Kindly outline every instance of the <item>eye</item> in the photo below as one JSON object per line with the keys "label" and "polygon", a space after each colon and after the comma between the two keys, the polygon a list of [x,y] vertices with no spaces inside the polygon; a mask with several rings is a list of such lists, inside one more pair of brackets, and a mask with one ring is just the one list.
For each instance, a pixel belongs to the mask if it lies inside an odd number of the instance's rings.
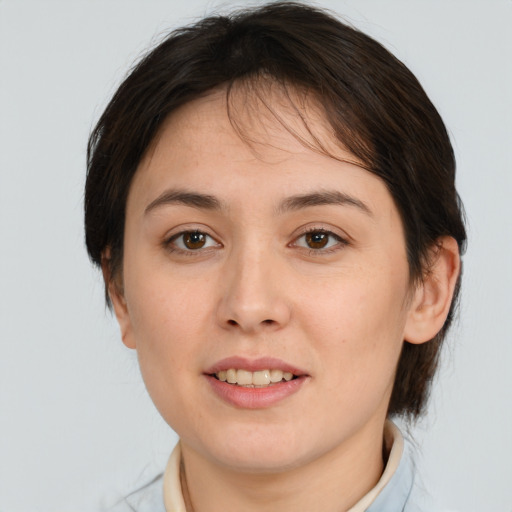
{"label": "eye", "polygon": [[338,235],[329,231],[321,229],[314,229],[303,234],[295,241],[293,245],[316,251],[330,249],[347,244],[347,242]]}
{"label": "eye", "polygon": [[166,245],[172,249],[177,249],[183,251],[195,251],[211,247],[217,246],[218,244],[211,236],[201,231],[196,230],[194,231],[189,231],[181,232],[171,237]]}

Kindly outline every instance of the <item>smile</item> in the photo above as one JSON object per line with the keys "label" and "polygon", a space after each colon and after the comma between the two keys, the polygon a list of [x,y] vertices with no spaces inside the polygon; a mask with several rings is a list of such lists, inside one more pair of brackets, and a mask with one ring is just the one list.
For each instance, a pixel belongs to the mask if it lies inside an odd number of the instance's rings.
{"label": "smile", "polygon": [[284,381],[284,383],[298,377],[293,375],[293,373],[284,371],[279,369],[267,369],[253,372],[243,369],[235,369],[231,368],[227,370],[222,370],[214,374],[215,378],[222,382],[227,382],[227,383],[244,387],[255,388],[271,386]]}
{"label": "smile", "polygon": [[273,357],[261,357],[256,359],[234,356],[219,361],[208,368],[203,374],[215,396],[227,405],[242,409],[263,409],[276,406],[290,398],[301,390],[311,378],[308,372],[284,361]]}

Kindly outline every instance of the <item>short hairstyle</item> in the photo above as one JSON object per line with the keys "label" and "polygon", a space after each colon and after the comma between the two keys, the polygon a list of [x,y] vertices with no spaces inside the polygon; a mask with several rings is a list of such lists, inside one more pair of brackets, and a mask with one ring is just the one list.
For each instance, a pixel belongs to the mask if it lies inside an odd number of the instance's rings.
{"label": "short hairstyle", "polygon": [[[258,84],[264,78],[285,87],[308,91],[321,106],[337,140],[358,158],[365,169],[381,178],[387,187],[400,214],[404,229],[411,283],[420,281],[428,270],[429,255],[440,236],[452,236],[463,254],[466,242],[463,209],[455,187],[455,161],[452,147],[442,119],[417,80],[407,67],[376,41],[358,30],[343,23],[326,11],[296,2],[276,2],[222,16],[212,16],[172,32],[134,67],[114,95],[90,136],[88,147],[85,198],[85,229],[87,250],[92,261],[100,266],[108,248],[107,264],[111,280],[122,273],[123,243],[126,202],[131,183],[141,160],[165,119],[177,108],[218,88],[225,87],[228,97],[233,86],[242,83]],[[450,311],[442,330],[429,342],[417,345],[404,342],[397,368],[388,414],[416,418],[423,412],[438,362],[441,345],[453,318],[460,286],[460,275]],[[324,151],[320,141],[317,150]],[[108,305],[108,286],[105,282]]]}

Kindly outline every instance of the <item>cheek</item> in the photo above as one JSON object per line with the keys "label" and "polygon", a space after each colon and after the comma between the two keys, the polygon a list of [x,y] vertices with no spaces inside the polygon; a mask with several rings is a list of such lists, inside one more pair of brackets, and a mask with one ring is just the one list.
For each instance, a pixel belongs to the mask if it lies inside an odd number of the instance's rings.
{"label": "cheek", "polygon": [[357,277],[356,273],[340,282],[331,281],[326,292],[316,298],[309,306],[312,333],[316,331],[316,338],[323,355],[321,363],[331,370],[329,373],[338,375],[340,380],[366,386],[369,379],[389,379],[393,377],[403,342],[403,334],[406,317],[406,309],[404,305],[406,279],[401,275],[394,275],[377,272],[363,277]]}
{"label": "cheek", "polygon": [[[166,383],[171,385],[167,388],[171,390],[179,379],[181,387],[188,385],[183,377],[190,370],[194,371],[197,364],[197,345],[205,346],[210,318],[207,284],[203,282],[201,286],[169,273],[168,269],[160,269],[154,265],[139,265],[126,269],[125,291],[130,314],[132,334],[136,342],[137,352],[142,373],[148,389],[153,396],[153,387],[164,388]],[[145,269],[138,273],[137,269]]]}
{"label": "cheek", "polygon": [[146,259],[143,254],[132,262],[127,258],[125,269],[125,290],[130,310],[130,316],[137,340],[146,343],[157,343],[160,339],[166,344],[165,340],[171,337],[175,340],[180,340],[183,335],[183,331],[189,331],[194,329],[204,312],[207,302],[207,291],[208,283],[203,280],[199,283],[195,280],[184,276],[168,266],[164,260],[163,264],[150,255]]}
{"label": "cheek", "polygon": [[132,302],[131,314],[133,334],[137,343],[137,353],[141,374],[151,399],[166,421],[174,428],[181,431],[191,428],[188,424],[180,428],[184,410],[189,411],[188,419],[200,423],[201,410],[190,406],[190,397],[195,396],[194,379],[201,373],[198,362],[198,350],[204,350],[208,328],[205,325],[206,312],[206,302],[203,295],[183,283],[170,282],[161,276],[154,279],[147,273],[144,278],[131,281],[132,288],[127,288],[128,292],[132,291],[136,301]]}

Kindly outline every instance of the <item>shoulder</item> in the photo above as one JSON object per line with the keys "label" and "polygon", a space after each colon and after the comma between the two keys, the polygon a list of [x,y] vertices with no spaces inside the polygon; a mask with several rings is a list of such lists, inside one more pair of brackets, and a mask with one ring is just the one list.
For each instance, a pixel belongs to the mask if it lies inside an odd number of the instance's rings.
{"label": "shoulder", "polygon": [[412,442],[403,436],[397,427],[391,424],[387,430],[393,434],[393,446],[390,454],[391,464],[394,468],[392,474],[369,507],[364,509],[367,512],[456,512],[438,506],[422,480],[421,474],[416,465],[418,455]]}
{"label": "shoulder", "polygon": [[119,500],[112,506],[104,510],[104,512],[165,512],[163,493],[163,478],[161,474],[147,484]]}

